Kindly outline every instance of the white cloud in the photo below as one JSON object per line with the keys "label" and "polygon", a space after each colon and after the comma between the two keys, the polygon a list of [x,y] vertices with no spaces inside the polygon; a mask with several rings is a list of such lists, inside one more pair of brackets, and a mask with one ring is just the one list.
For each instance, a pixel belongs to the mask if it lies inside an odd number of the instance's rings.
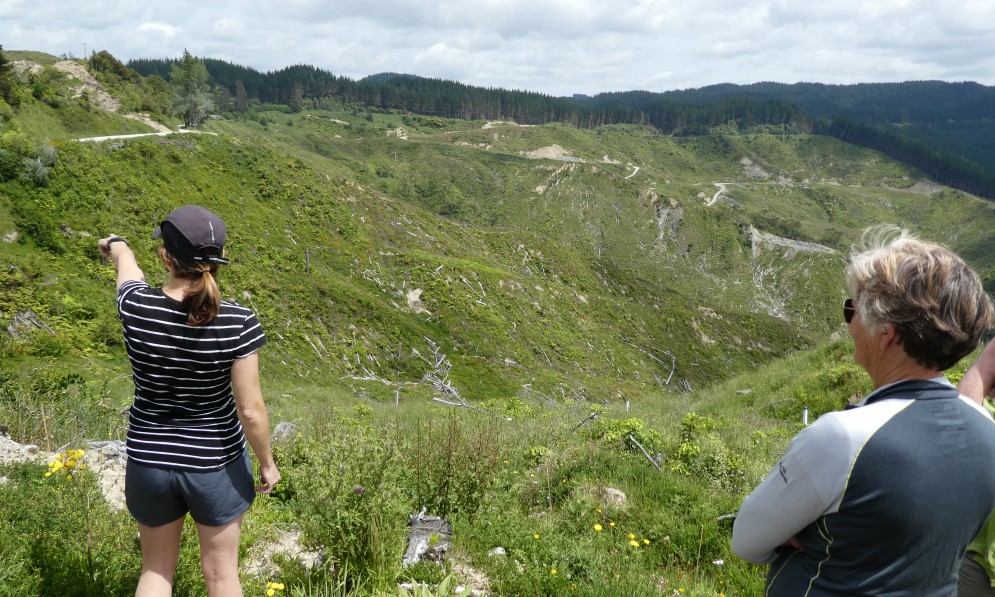
{"label": "white cloud", "polygon": [[141,32],[154,32],[159,33],[166,39],[171,39],[177,36],[181,29],[162,23],[141,23],[137,29]]}
{"label": "white cloud", "polygon": [[838,83],[916,79],[974,80],[995,84],[995,2],[988,0],[841,0],[814,2],[787,0],[476,0],[472,4],[462,0],[369,0],[365,2],[328,3],[321,0],[232,0],[135,3],[129,0],[50,1],[28,4],[26,0],[5,0],[0,3],[0,17],[5,23],[3,48],[37,50],[57,54],[89,48],[107,50],[122,60],[144,57],[179,57],[185,48],[197,56],[217,58],[265,71],[303,63],[355,78],[387,70],[450,79],[476,85],[539,91],[556,95],[637,89],[659,91],[725,82],[808,81]]}

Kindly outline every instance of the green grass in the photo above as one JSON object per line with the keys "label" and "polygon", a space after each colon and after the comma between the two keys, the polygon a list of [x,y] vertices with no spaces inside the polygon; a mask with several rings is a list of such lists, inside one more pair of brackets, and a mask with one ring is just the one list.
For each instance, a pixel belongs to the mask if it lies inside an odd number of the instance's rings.
{"label": "green grass", "polygon": [[[273,421],[293,421],[302,431],[296,440],[277,449],[284,480],[275,498],[262,498],[247,520],[245,550],[291,524],[301,525],[307,547],[327,549],[334,566],[322,575],[309,575],[288,563],[275,578],[242,577],[246,587],[259,587],[272,580],[287,583],[289,594],[317,595],[339,582],[356,595],[374,594],[401,579],[440,579],[454,569],[403,572],[394,564],[343,578],[343,562],[352,570],[379,548],[398,558],[403,547],[392,538],[403,532],[406,515],[424,507],[447,518],[455,527],[454,542],[461,559],[487,578],[493,591],[509,595],[576,593],[581,595],[652,594],[662,586],[692,595],[761,595],[764,570],[741,562],[729,552],[730,525],[725,517],[764,475],[801,425],[801,406],[810,406],[812,418],[842,405],[856,390],[866,394],[870,383],[851,360],[850,342],[837,342],[806,351],[719,384],[677,398],[661,394],[638,402],[600,404],[530,395],[512,408],[495,403],[484,405],[488,412],[449,407],[432,402],[428,388],[410,385],[398,398],[370,383],[355,382],[352,390],[322,383],[302,383],[289,376],[263,374],[264,389]],[[5,512],[7,551],[16,559],[53,557],[68,550],[77,554],[64,578],[50,579],[56,593],[60,583],[79,582],[88,569],[78,555],[83,549],[78,493],[58,489],[39,466],[7,466],[1,472],[12,480],[0,488],[0,511]],[[92,532],[91,548],[97,555],[94,575],[107,595],[129,594],[137,565],[131,522],[124,515],[102,515],[99,499],[91,513],[102,521]],[[4,386],[5,420],[20,411],[36,417],[19,397],[38,385],[32,380],[8,380]],[[197,594],[196,546],[185,547],[179,594]],[[73,429],[51,429],[53,445],[77,440]],[[31,588],[30,575],[50,564],[40,563],[13,577]],[[630,439],[630,434],[652,455],[662,454],[659,471]],[[80,382],[75,394],[86,395],[103,387],[96,382]],[[606,499],[606,487],[626,494],[624,505]],[[28,516],[23,500],[46,505]],[[78,399],[69,410],[82,420],[85,409]],[[488,556],[495,547],[505,548],[506,557]],[[364,534],[375,519],[381,533]],[[35,587],[24,594],[51,594]],[[63,537],[56,546],[45,537]]]}

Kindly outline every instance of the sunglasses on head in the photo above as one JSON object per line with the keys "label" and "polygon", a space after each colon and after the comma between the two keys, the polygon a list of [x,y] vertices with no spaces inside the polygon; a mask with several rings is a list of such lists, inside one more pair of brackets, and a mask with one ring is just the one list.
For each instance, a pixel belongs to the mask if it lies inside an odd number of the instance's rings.
{"label": "sunglasses on head", "polygon": [[851,323],[856,311],[852,298],[846,298],[843,303],[843,318],[847,324]]}

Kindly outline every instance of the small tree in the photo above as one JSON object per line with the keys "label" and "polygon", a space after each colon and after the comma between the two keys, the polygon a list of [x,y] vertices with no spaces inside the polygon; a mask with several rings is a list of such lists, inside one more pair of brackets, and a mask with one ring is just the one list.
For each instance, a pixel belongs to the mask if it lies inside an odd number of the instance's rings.
{"label": "small tree", "polygon": [[241,80],[237,79],[235,81],[234,107],[237,112],[242,113],[246,112],[248,108],[248,94]]}
{"label": "small tree", "polygon": [[174,108],[178,114],[182,116],[187,127],[194,127],[203,122],[209,112],[214,108],[214,104],[208,83],[209,76],[206,67],[203,62],[197,59],[184,49],[183,59],[180,63],[173,66],[170,77],[174,92]]}
{"label": "small tree", "polygon": [[16,105],[16,99],[13,92],[13,81],[11,77],[12,66],[10,62],[3,53],[2,45],[0,45],[0,96],[7,104]]}

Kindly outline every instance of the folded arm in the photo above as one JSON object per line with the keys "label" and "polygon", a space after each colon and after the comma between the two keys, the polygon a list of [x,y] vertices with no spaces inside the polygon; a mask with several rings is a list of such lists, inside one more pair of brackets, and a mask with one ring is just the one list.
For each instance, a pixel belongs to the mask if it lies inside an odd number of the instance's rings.
{"label": "folded arm", "polygon": [[842,493],[849,464],[844,453],[836,457],[831,447],[840,444],[839,430],[831,419],[821,419],[795,437],[785,454],[764,480],[745,498],[734,523],[731,549],[740,557],[755,564],[767,564],[775,559],[779,547],[802,548],[795,536],[837,504]]}

